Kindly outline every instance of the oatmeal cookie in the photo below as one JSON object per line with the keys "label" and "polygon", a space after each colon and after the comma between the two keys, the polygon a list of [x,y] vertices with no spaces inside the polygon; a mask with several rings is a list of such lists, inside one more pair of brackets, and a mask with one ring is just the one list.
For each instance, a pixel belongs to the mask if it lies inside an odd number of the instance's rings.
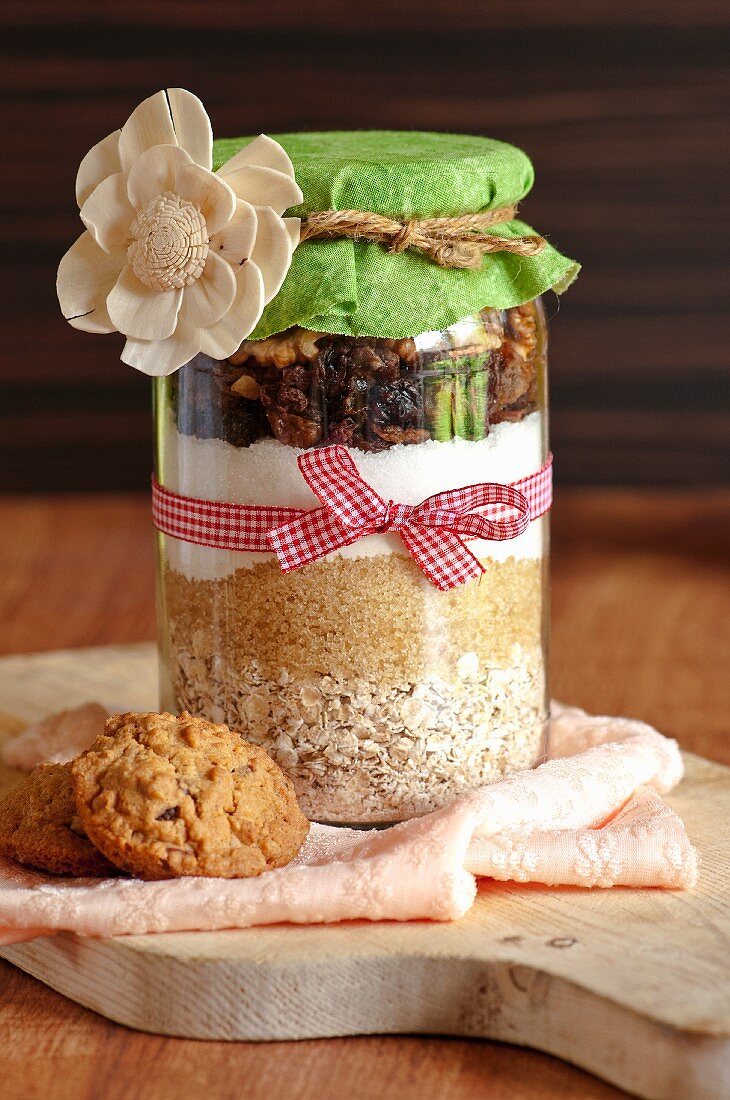
{"label": "oatmeal cookie", "polygon": [[262,749],[244,741],[240,734],[184,713],[178,718],[170,714],[121,714],[108,719],[104,734],[72,765],[77,808],[85,831],[102,852],[116,865],[146,880],[186,876],[248,877],[289,863],[305,840],[310,825],[299,808],[291,782]]}
{"label": "oatmeal cookie", "polygon": [[70,764],[52,764],[37,766],[0,804],[0,852],[16,861],[50,873],[100,877],[116,874],[116,870],[92,844],[86,836],[76,813]]}

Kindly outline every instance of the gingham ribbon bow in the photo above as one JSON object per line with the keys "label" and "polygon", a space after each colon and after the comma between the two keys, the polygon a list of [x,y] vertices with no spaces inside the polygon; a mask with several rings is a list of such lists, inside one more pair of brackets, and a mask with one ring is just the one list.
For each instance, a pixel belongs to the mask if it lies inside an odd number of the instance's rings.
{"label": "gingham ribbon bow", "polygon": [[[283,573],[299,568],[368,535],[392,531],[398,532],[407,550],[431,582],[442,591],[457,586],[483,572],[483,566],[466,546],[461,536],[501,540],[515,537],[524,531],[530,521],[530,507],[524,495],[514,487],[490,483],[469,486],[436,494],[414,507],[384,500],[361,477],[349,452],[343,446],[331,446],[301,454],[298,463],[304,478],[323,506],[269,531],[269,543],[279,560]],[[509,518],[494,520],[477,513],[475,509],[494,504],[508,505],[514,512]]]}
{"label": "gingham ribbon bow", "polygon": [[415,506],[384,500],[362,479],[349,452],[343,446],[329,446],[301,454],[297,461],[303,477],[323,506],[311,511],[204,501],[176,495],[153,481],[153,514],[157,529],[182,540],[220,548],[251,551],[273,550],[284,573],[295,570],[371,534],[397,531],[410,555],[433,584],[442,591],[453,588],[482,573],[485,568],[465,544],[464,539],[506,540],[520,535],[533,520],[550,508],[552,455],[538,472],[511,484],[482,483],[437,493]]}

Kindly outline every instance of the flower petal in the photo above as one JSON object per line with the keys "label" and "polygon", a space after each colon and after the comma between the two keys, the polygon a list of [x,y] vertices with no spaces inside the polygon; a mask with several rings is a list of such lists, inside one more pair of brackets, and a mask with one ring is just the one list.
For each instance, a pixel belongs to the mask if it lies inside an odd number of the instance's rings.
{"label": "flower petal", "polygon": [[175,188],[177,194],[198,205],[205,218],[209,237],[216,233],[229,223],[236,211],[236,196],[228,185],[218,176],[196,164],[185,165],[178,171]]}
{"label": "flower petal", "polygon": [[84,232],[65,254],[60,263],[57,275],[57,292],[62,312],[66,320],[75,328],[90,332],[101,333],[114,332],[115,328],[107,312],[106,299],[126,261],[124,252],[107,253],[96,243],[89,232]]}
{"label": "flower petal", "polygon": [[236,274],[237,291],[235,300],[227,313],[214,325],[207,329],[201,331],[201,351],[215,359],[224,359],[233,354],[258,322],[264,307],[264,288],[263,279],[257,266],[249,260],[239,268]]}
{"label": "flower petal", "polygon": [[264,282],[266,304],[274,297],[280,288],[290,267],[293,249],[289,231],[283,220],[269,207],[256,207],[258,223],[255,246],[251,258],[261,272]]}
{"label": "flower petal", "polygon": [[290,217],[282,219],[290,236],[292,244],[292,249],[296,249],[300,243],[301,225],[301,219],[294,217]]}
{"label": "flower petal", "polygon": [[293,179],[281,172],[271,168],[244,164],[236,169],[226,173],[224,178],[239,198],[243,198],[254,205],[271,206],[278,214],[282,214],[288,208],[299,205],[303,200],[302,192]]}
{"label": "flower petal", "polygon": [[237,288],[236,279],[233,268],[215,252],[209,252],[202,275],[193,283],[183,289],[183,302],[180,310],[179,323],[198,328],[206,328],[218,322],[230,308],[236,296]]}
{"label": "flower petal", "polygon": [[257,227],[257,220],[256,211],[252,205],[240,199],[236,199],[236,211],[230,222],[210,240],[210,248],[230,264],[236,266],[240,265],[251,256],[256,237]]}
{"label": "flower petal", "polygon": [[212,170],[212,158],[213,136],[210,120],[200,99],[192,93],[183,88],[168,88],[167,93],[168,101],[178,145],[188,152],[194,161],[207,170]]}
{"label": "flower petal", "polygon": [[200,350],[200,330],[179,323],[172,337],[159,341],[147,341],[131,338],[127,340],[121,355],[122,361],[150,376],[168,376],[190,361]]}
{"label": "flower petal", "polygon": [[127,196],[125,173],[116,173],[103,180],[86,200],[80,210],[80,217],[96,241],[105,251],[110,252],[126,246],[129,242],[129,230],[135,215],[134,210]]}
{"label": "flower petal", "polygon": [[121,131],[116,130],[90,149],[80,163],[76,179],[76,195],[79,209],[102,180],[113,174],[120,172],[121,166],[119,155],[119,138]]}
{"label": "flower petal", "polygon": [[224,176],[244,165],[255,165],[274,169],[294,179],[294,168],[289,156],[280,144],[266,135],[261,134],[246,145],[219,169],[219,174]]}
{"label": "flower petal", "polygon": [[175,332],[178,314],[182,303],[183,289],[161,291],[147,287],[134,274],[129,266],[125,266],[107,298],[107,307],[110,317],[116,328],[127,336],[146,341],[157,341],[164,340]]}
{"label": "flower petal", "polygon": [[143,152],[129,172],[127,183],[127,194],[132,205],[138,209],[165,192],[174,190],[177,174],[185,165],[193,164],[192,159],[188,152],[176,145],[157,145]]}
{"label": "flower petal", "polygon": [[122,128],[119,139],[119,152],[122,169],[128,172],[142,153],[155,145],[178,145],[166,92],[161,90],[138,105]]}

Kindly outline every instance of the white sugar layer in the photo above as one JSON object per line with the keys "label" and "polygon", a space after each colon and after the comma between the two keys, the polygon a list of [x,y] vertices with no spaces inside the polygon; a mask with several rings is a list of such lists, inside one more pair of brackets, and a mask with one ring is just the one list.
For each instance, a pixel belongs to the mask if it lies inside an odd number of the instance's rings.
{"label": "white sugar layer", "polygon": [[[536,472],[544,462],[542,418],[536,411],[518,422],[496,424],[485,439],[477,441],[454,439],[446,442],[430,441],[415,445],[398,445],[379,453],[349,450],[360,474],[384,499],[415,505],[434,493],[482,481],[512,482]],[[312,509],[320,504],[302,477],[296,460],[303,452],[268,438],[241,449],[218,439],[201,439],[179,433],[170,414],[162,448],[162,481],[171,491],[197,498],[243,504]],[[237,552],[199,546],[166,537],[168,564],[191,579],[217,579],[271,558],[271,554]],[[537,558],[545,552],[545,524],[538,519],[518,538],[497,542],[471,539],[469,548],[482,559]],[[356,558],[406,552],[397,533],[371,535],[334,553],[345,557]]]}

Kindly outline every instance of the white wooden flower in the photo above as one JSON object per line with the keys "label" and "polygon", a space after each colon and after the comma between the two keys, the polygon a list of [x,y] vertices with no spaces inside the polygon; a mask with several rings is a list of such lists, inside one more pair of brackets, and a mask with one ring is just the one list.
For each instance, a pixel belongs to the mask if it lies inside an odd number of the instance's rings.
{"label": "white wooden flower", "polygon": [[182,88],[158,92],[138,106],[124,125],[91,149],[79,166],[75,191],[86,230],[65,255],[58,269],[57,292],[64,316],[73,327],[92,332],[121,331],[127,338],[121,359],[149,375],[169,375],[201,351],[219,360],[232,354],[254,328],[264,307],[280,289],[299,238],[299,219],[281,217],[286,209],[303,201],[289,157],[280,145],[263,134],[252,141],[216,173],[212,173],[212,130],[201,100]]}

